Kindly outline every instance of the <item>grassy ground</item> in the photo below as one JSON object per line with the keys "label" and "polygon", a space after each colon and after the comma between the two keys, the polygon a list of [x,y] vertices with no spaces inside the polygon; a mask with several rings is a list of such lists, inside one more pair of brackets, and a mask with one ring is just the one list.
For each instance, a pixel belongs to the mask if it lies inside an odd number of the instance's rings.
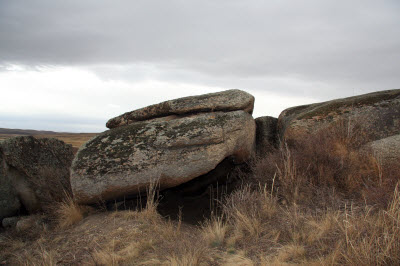
{"label": "grassy ground", "polygon": [[397,184],[400,176],[398,165],[382,168],[376,158],[356,152],[364,142],[344,124],[333,127],[304,138],[301,142],[288,144],[282,143],[279,148],[250,162],[250,170],[242,174],[242,181],[232,193],[226,195],[216,203],[219,207],[218,212],[197,225],[188,224],[180,220],[168,220],[157,212],[157,194],[152,188],[146,207],[141,210],[107,211],[76,205],[70,198],[56,208],[55,212],[47,215],[50,221],[47,226],[27,233],[9,231],[0,235],[0,263],[30,265],[245,265],[400,265],[400,192]]}

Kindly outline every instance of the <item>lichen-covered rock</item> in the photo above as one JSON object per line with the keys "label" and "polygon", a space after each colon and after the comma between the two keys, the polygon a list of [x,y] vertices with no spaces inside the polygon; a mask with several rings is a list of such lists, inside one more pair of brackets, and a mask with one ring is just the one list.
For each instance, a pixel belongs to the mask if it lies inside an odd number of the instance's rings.
{"label": "lichen-covered rock", "polygon": [[70,192],[69,175],[69,169],[72,162],[73,156],[72,146],[66,144],[62,141],[55,139],[37,139],[31,136],[22,136],[8,139],[0,143],[0,159],[1,163],[0,168],[0,218],[17,214],[22,205],[28,212],[33,213],[46,207],[47,205],[63,198],[64,192]]}
{"label": "lichen-covered rock", "polygon": [[94,203],[100,200],[108,200],[136,194],[140,191],[144,191],[151,181],[158,181],[161,189],[172,187],[179,185],[209,172],[227,157],[233,157],[236,163],[241,163],[248,159],[254,151],[255,133],[255,122],[251,115],[244,111],[201,113],[195,115],[176,119],[169,121],[148,121],[138,122],[109,130],[95,137],[82,146],[75,157],[71,170],[71,184],[74,197],[79,203]]}
{"label": "lichen-covered rock", "polygon": [[382,166],[386,167],[386,166],[390,167],[392,165],[400,163],[400,134],[392,136],[386,138],[374,141],[366,144],[363,148],[364,151],[367,151],[375,157]]}
{"label": "lichen-covered rock", "polygon": [[381,91],[362,95],[319,103],[308,105],[294,107],[284,110],[280,115],[278,119],[278,129],[280,138],[288,140],[296,140],[296,138],[304,136],[304,134],[312,133],[337,121],[344,120],[361,125],[364,133],[365,142],[376,140],[399,134],[400,128],[400,90],[390,90],[386,91]]}
{"label": "lichen-covered rock", "polygon": [[174,119],[183,115],[203,112],[226,111],[231,111],[242,110],[251,114],[254,107],[254,97],[249,93],[239,90],[229,90],[221,92],[206,94],[197,96],[193,96],[176,99],[149,106],[144,108],[129,112],[109,120],[106,125],[110,129],[140,121],[142,121],[157,118],[164,118],[162,120],[169,120]]}
{"label": "lichen-covered rock", "polygon": [[262,116],[264,117],[259,117],[255,119],[256,125],[256,150],[257,154],[261,156],[270,151],[276,146],[278,140],[277,135],[277,125],[278,119],[273,117],[267,116]]}

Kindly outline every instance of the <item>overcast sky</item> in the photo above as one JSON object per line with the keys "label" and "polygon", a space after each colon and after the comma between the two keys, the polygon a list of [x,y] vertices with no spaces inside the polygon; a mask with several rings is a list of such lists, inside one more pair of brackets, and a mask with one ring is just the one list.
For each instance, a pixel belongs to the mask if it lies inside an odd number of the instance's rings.
{"label": "overcast sky", "polygon": [[400,88],[400,0],[323,0],[296,1],[292,0],[204,0],[200,1],[182,0],[143,0],[127,1],[73,0],[65,1],[43,0],[22,1],[16,0],[0,0],[0,127],[78,132],[99,132],[105,130],[105,124],[108,119],[123,113],[168,99],[235,88],[247,91],[256,97],[254,117],[268,115],[277,117],[282,110],[292,106],[350,96],[380,90]]}

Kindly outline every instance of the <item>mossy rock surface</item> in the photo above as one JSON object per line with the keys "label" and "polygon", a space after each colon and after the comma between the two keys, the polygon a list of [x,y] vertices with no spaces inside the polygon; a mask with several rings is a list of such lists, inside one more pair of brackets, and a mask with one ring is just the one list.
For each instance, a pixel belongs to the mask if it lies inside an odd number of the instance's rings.
{"label": "mossy rock surface", "polygon": [[235,111],[231,112],[224,112],[202,113],[169,121],[148,121],[138,122],[109,130],[95,137],[82,146],[76,155],[72,166],[71,177],[71,184],[75,199],[82,203],[95,203],[100,200],[109,200],[137,194],[144,191],[152,181],[159,181],[162,189],[176,186],[205,174],[214,169],[224,159],[231,156],[239,163],[243,162],[249,158],[254,151],[255,133],[255,122],[251,115],[244,111]]}
{"label": "mossy rock surface", "polygon": [[398,134],[400,130],[400,89],[377,92],[351,97],[307,105],[294,107],[284,110],[280,115],[278,121],[278,134],[281,139],[295,139],[303,134],[311,134],[338,121],[347,121],[348,123],[362,127],[365,140],[365,142],[372,141]]}

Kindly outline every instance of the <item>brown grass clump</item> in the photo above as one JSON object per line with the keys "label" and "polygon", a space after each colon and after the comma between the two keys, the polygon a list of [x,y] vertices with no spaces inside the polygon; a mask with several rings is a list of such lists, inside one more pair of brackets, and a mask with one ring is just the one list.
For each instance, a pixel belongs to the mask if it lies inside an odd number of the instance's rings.
{"label": "brown grass clump", "polygon": [[159,203],[158,200],[158,189],[159,183],[157,182],[150,182],[150,184],[148,188],[147,189],[147,194],[145,209],[141,210],[141,216],[148,219],[159,219],[160,217],[159,213],[157,211],[157,207]]}
{"label": "brown grass clump", "polygon": [[400,262],[400,195],[399,188],[397,185],[392,199],[387,210],[380,210],[375,214],[371,214],[372,209],[367,209],[360,217],[351,212],[345,212],[345,220],[339,224],[343,234],[345,235],[345,240],[341,254],[341,259],[344,263],[353,265],[357,264],[366,265],[398,265]]}
{"label": "brown grass clump", "polygon": [[225,239],[225,237],[228,227],[226,223],[223,219],[222,217],[215,217],[215,216],[208,220],[203,224],[202,229],[202,234],[205,239],[210,246],[215,247],[222,245]]}
{"label": "brown grass clump", "polygon": [[84,215],[84,208],[76,203],[70,195],[66,193],[66,195],[64,201],[63,201],[57,205],[55,212],[56,219],[57,223],[60,228],[66,228],[77,223],[83,219]]}
{"label": "brown grass clump", "polygon": [[226,238],[223,247],[228,253],[237,254],[243,254],[255,264],[268,265],[295,264],[303,264],[376,265],[396,265],[400,263],[400,193],[396,187],[392,201],[386,210],[375,207],[358,207],[353,205],[347,206],[342,209],[317,211],[294,205],[285,205],[279,204],[277,198],[264,189],[257,189],[253,190],[246,186],[229,197],[224,208],[226,214],[229,218],[227,224]]}

